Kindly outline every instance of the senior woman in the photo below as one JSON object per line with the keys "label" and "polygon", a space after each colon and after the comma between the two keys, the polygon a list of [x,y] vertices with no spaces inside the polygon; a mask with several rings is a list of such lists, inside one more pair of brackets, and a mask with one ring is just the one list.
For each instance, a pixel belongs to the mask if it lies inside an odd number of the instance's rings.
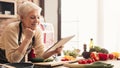
{"label": "senior woman", "polygon": [[25,2],[19,6],[18,13],[20,17],[20,22],[15,22],[8,25],[4,31],[1,38],[0,48],[5,50],[6,57],[8,61],[8,62],[12,63],[17,62],[25,62],[25,55],[29,53],[31,49],[34,49],[36,59],[37,58],[44,58],[44,59],[48,58],[53,55],[61,52],[62,50],[62,46],[55,49],[55,50],[48,52],[44,52],[44,44],[42,43],[41,36],[41,31],[38,25],[40,24],[40,14],[42,9],[38,6],[35,4],[31,2],[27,2],[29,1]]}

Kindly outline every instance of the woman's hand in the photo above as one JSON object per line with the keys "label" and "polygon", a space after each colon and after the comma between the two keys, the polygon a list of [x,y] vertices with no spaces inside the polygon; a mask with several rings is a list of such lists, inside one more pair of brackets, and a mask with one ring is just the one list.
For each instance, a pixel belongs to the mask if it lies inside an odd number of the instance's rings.
{"label": "woman's hand", "polygon": [[26,28],[25,31],[25,37],[26,39],[30,39],[34,36],[35,32],[36,31],[29,28]]}
{"label": "woman's hand", "polygon": [[58,54],[61,53],[61,52],[63,48],[63,46],[59,46],[61,47],[56,48],[54,52]]}
{"label": "woman's hand", "polygon": [[45,52],[43,55],[44,60],[45,59],[50,57],[51,56],[56,54],[60,54],[63,48],[63,46],[61,46],[55,49],[56,50]]}

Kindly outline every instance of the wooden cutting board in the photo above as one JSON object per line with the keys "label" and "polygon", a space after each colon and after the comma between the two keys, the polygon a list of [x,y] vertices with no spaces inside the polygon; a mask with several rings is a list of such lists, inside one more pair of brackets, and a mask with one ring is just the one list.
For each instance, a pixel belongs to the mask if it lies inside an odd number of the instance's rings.
{"label": "wooden cutting board", "polygon": [[68,63],[73,63],[77,62],[77,60],[74,60],[70,61],[59,61],[47,62],[41,62],[33,63],[33,64],[38,66],[49,67],[49,66],[52,67],[63,66],[63,64]]}
{"label": "wooden cutting board", "polygon": [[106,61],[102,61],[100,62],[110,63],[108,64],[113,64],[115,66],[112,68],[120,68],[120,60],[110,60]]}
{"label": "wooden cutting board", "polygon": [[[120,68],[120,60],[108,60],[106,61],[99,61],[101,62],[108,63],[114,65],[114,67],[112,68]],[[64,63],[64,66],[67,67],[71,68],[82,67],[80,66],[84,64],[72,63],[74,64],[68,63]]]}

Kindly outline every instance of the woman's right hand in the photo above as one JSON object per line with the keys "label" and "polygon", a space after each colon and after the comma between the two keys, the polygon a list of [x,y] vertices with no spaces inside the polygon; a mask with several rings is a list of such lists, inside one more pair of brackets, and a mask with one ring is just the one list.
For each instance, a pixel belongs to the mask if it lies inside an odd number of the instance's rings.
{"label": "woman's right hand", "polygon": [[35,32],[36,31],[29,28],[26,28],[25,31],[25,37],[26,39],[30,39],[34,36]]}

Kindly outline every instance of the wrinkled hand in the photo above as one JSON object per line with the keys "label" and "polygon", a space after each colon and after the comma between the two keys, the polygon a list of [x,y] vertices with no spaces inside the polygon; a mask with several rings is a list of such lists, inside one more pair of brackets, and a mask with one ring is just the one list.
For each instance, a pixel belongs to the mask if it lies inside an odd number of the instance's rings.
{"label": "wrinkled hand", "polygon": [[36,31],[29,28],[26,28],[25,31],[25,38],[30,39],[34,36],[35,32]]}
{"label": "wrinkled hand", "polygon": [[57,54],[61,53],[61,52],[63,48],[63,46],[61,46],[55,49],[55,53],[59,53]]}

